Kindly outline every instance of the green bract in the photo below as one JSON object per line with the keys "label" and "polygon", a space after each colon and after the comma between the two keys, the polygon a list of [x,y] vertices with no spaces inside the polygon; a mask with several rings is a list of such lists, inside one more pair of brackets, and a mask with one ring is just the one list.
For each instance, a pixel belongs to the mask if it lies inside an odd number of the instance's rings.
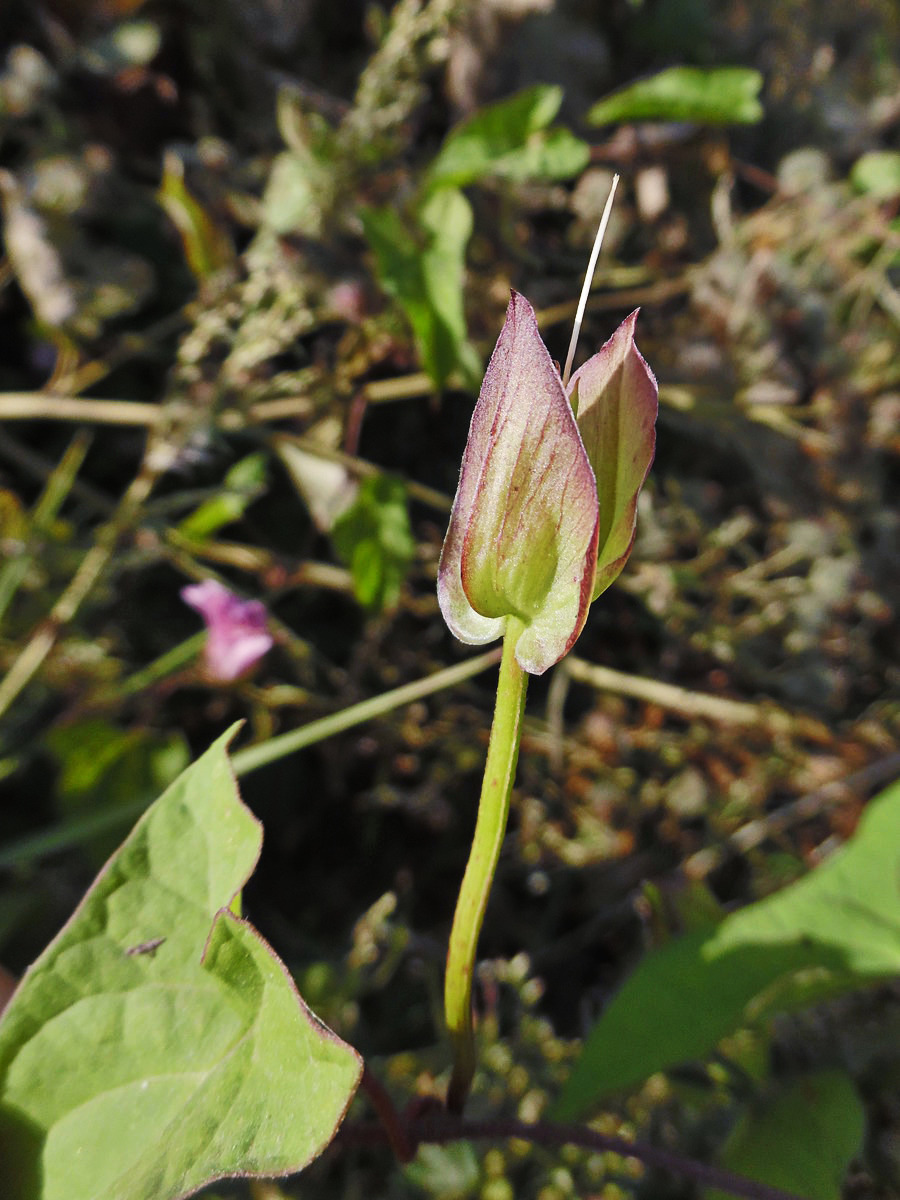
{"label": "green bract", "polygon": [[453,633],[464,642],[480,645],[504,634],[510,616],[525,625],[516,645],[516,660],[526,672],[541,674],[566,654],[582,630],[590,602],[618,575],[633,542],[637,496],[653,457],[657,391],[654,377],[633,344],[634,314],[626,320],[604,347],[575,374],[569,391],[577,401],[577,422],[558,371],[541,340],[533,310],[525,298],[513,292],[504,325],[488,367],[473,416],[439,571],[438,594],[443,615]]}

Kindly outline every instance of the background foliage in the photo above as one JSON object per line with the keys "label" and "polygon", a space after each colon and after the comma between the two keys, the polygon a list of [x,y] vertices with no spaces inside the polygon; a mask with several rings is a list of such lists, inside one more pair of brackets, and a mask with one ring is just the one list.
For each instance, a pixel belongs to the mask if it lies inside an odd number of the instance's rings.
{"label": "background foliage", "polygon": [[[0,195],[5,256],[0,269],[0,708],[0,961],[17,976],[47,944],[140,811],[235,719],[246,719],[242,747],[294,729],[464,658],[437,615],[434,575],[478,378],[513,285],[537,306],[551,353],[562,359],[586,255],[613,168],[625,179],[582,343],[585,356],[639,303],[639,345],[661,379],[659,445],[629,569],[593,610],[577,655],[532,689],[512,825],[481,948],[482,1069],[472,1105],[534,1119],[556,1098],[588,1030],[632,969],[693,952],[753,916],[731,913],[796,881],[850,836],[869,797],[898,774],[897,754],[898,156],[900,20],[890,0],[862,0],[847,12],[814,0],[477,3],[402,0],[396,7],[194,0],[11,0],[0,12]],[[447,928],[470,834],[492,698],[489,675],[428,696],[247,775],[243,797],[267,828],[262,860],[244,899],[249,915],[293,970],[306,1001],[402,1095],[439,1093],[446,1065],[437,1002]],[[653,1075],[590,1110],[599,1127],[747,1165],[815,1091],[825,1120],[867,1131],[840,1155],[828,1192],[852,1155],[847,1195],[885,1197],[900,1187],[895,1123],[900,1002],[890,983],[826,1001],[811,978],[800,1000],[731,1030],[708,1059]],[[529,1151],[517,1146],[432,1148],[403,1176],[381,1154],[330,1155],[281,1193],[479,1196],[688,1195],[688,1187],[610,1156]],[[252,677],[225,688],[203,676],[196,617],[177,597],[182,584],[212,576],[268,604],[277,646]],[[671,93],[670,68],[744,68],[717,87]],[[249,1184],[217,1184],[219,1197],[246,1196]]]}

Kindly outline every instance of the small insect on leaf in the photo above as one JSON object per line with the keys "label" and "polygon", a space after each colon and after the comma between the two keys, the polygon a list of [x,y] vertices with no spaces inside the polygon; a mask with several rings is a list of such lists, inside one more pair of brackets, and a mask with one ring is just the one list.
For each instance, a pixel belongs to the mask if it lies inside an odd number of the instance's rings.
{"label": "small insect on leaf", "polygon": [[166,941],[165,935],[139,943],[125,950],[126,956],[134,956],[147,955],[154,956],[159,947]]}

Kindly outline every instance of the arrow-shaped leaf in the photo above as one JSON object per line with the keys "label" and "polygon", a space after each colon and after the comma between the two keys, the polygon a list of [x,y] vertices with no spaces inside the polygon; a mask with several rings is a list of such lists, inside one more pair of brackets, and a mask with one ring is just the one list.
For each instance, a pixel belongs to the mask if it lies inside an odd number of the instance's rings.
{"label": "arrow-shaped leaf", "polygon": [[229,733],[183,773],[148,811],[103,870],[63,930],[28,971],[0,1022],[0,1193],[8,1200],[173,1200],[224,1176],[285,1174],[301,1169],[330,1143],[362,1074],[360,1056],[317,1021],[297,994],[287,970],[253,927],[230,910],[260,855],[261,827],[239,798],[226,751]]}

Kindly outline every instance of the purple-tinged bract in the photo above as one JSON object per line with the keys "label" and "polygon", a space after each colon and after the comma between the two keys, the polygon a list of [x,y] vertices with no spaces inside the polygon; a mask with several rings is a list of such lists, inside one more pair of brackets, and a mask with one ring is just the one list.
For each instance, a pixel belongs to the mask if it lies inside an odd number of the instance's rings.
{"label": "purple-tinged bract", "polygon": [[624,320],[604,346],[573,375],[568,390],[579,428],[597,483],[599,510],[599,535],[596,576],[591,599],[595,599],[614,581],[627,561],[635,536],[638,496],[654,458],[658,392],[655,377],[635,345],[634,332],[638,310]]}
{"label": "purple-tinged bract", "polygon": [[534,313],[526,298],[513,292],[504,325],[487,370],[471,423],[458,488],[439,568],[438,593],[441,610],[452,632],[465,643],[483,644],[504,634],[510,616],[525,626],[516,645],[516,658],[523,669],[539,675],[569,651],[584,625],[594,583],[598,532],[597,488],[591,466],[558,372],[540,338]]}

